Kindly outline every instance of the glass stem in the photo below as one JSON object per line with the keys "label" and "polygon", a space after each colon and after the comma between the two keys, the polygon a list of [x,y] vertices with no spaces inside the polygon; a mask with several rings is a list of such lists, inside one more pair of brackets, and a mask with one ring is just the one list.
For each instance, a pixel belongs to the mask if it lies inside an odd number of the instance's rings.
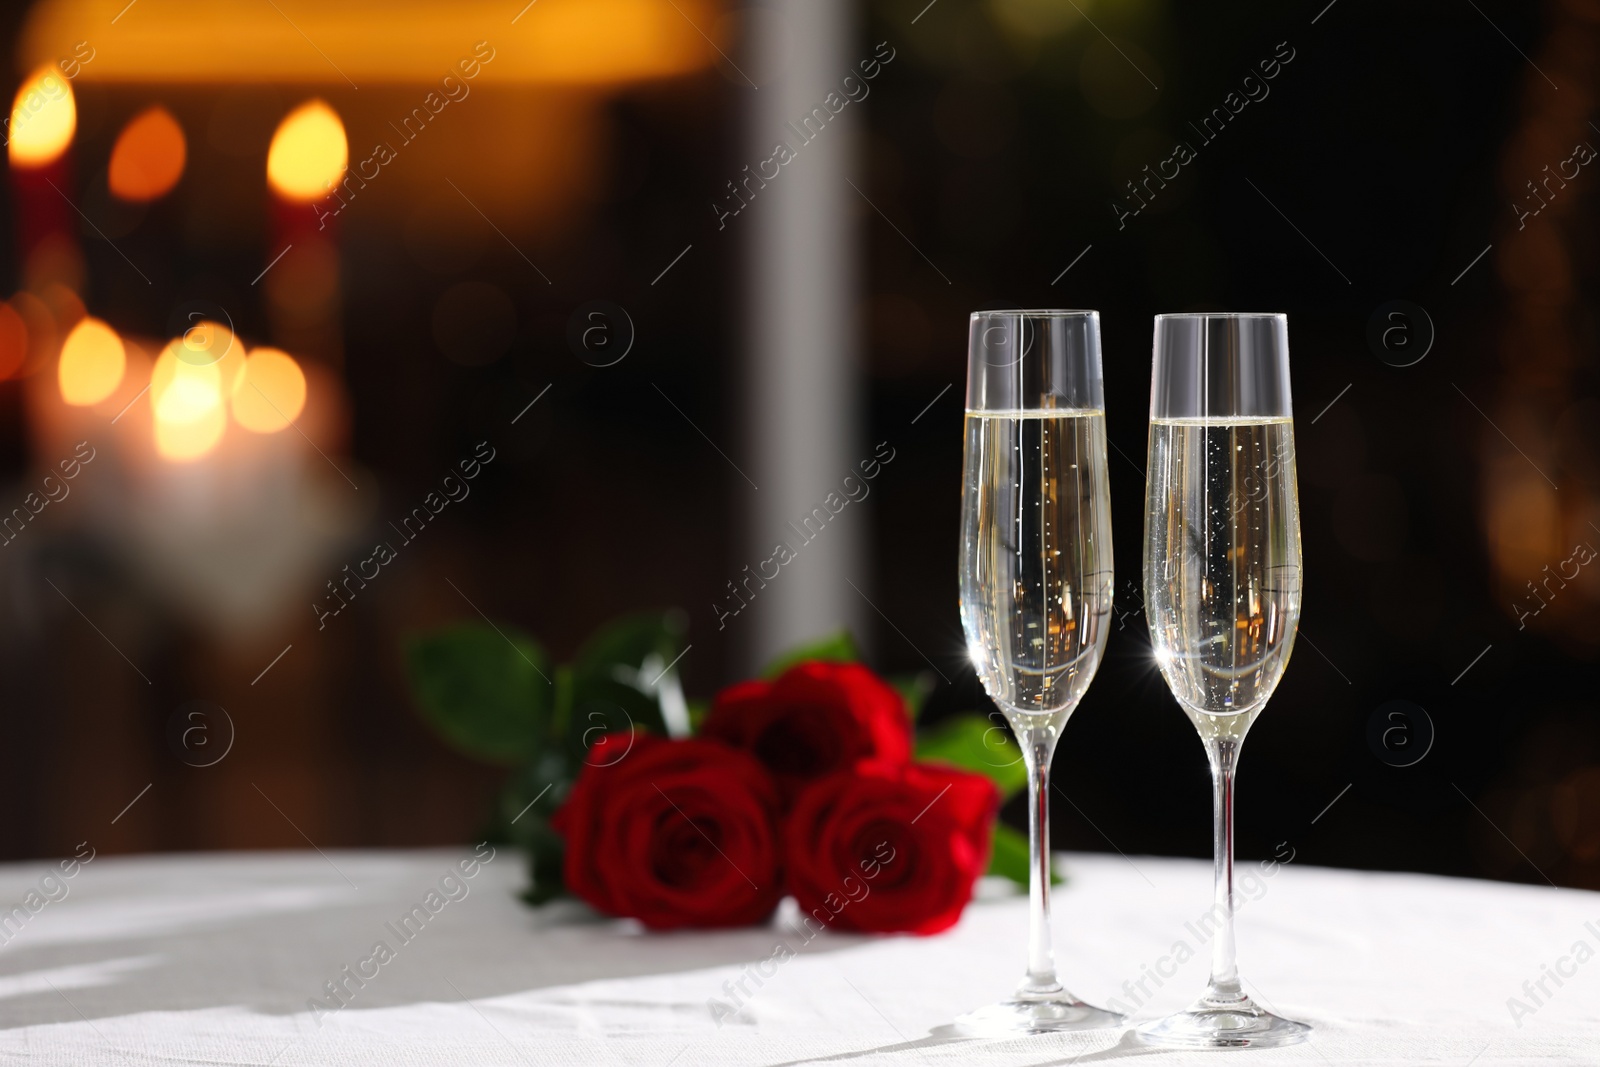
{"label": "glass stem", "polygon": [[1047,726],[1018,730],[1028,776],[1030,864],[1029,895],[1030,899],[1029,950],[1027,975],[1018,992],[1027,995],[1046,995],[1062,992],[1055,973],[1049,916],[1050,912],[1051,862],[1049,827],[1049,772],[1057,737],[1056,731]]}
{"label": "glass stem", "polygon": [[1233,866],[1234,860],[1234,777],[1241,740],[1236,738],[1213,738],[1206,743],[1214,787],[1214,865],[1215,893],[1212,917],[1216,923],[1216,933],[1212,943],[1212,964],[1207,999],[1214,1001],[1237,1001],[1244,998],[1237,971],[1234,928]]}

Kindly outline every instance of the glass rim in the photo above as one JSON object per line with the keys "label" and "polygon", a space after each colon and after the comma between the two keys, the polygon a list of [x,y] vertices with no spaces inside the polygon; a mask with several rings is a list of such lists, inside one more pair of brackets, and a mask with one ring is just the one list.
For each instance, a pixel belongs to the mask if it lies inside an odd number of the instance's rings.
{"label": "glass rim", "polygon": [[1155,419],[1225,416],[1234,419],[1292,415],[1287,313],[1196,312],[1156,316],[1154,328],[1150,416]]}
{"label": "glass rim", "polygon": [[1157,321],[1168,320],[1244,320],[1287,319],[1287,312],[1190,312],[1186,313],[1160,313],[1154,316]]}
{"label": "glass rim", "polygon": [[985,317],[1000,315],[1036,318],[1060,318],[1098,316],[1098,310],[1088,309],[991,309],[993,310],[970,312],[969,321]]}

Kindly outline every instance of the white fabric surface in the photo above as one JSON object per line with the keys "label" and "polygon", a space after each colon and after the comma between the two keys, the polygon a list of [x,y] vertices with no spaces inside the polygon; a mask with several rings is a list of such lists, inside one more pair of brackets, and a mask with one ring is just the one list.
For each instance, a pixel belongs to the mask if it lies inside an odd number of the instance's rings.
{"label": "white fabric surface", "polygon": [[[1571,974],[1517,1027],[1505,1003],[1582,942],[1600,950],[1600,895],[1580,891],[1288,865],[1245,888],[1260,895],[1240,909],[1239,952],[1248,991],[1277,1010],[1316,1026],[1312,1044],[1288,1049],[1184,1053],[1140,1047],[1123,1029],[996,1041],[951,1041],[938,1030],[961,1011],[1003,997],[1021,973],[1026,917],[1020,897],[975,901],[956,930],[933,938],[866,938],[823,933],[808,944],[790,927],[654,936],[566,902],[535,910],[513,898],[525,879],[520,858],[504,850],[339,1011],[317,1018],[306,1003],[379,940],[400,944],[386,926],[419,902],[464,851],[232,854],[95,859],[0,948],[0,1063],[94,1067],[104,1064],[467,1065],[648,1064],[652,1065],[927,1064],[1057,1065],[1137,1058],[1162,1067],[1235,1057],[1266,1064],[1600,1064],[1600,958],[1559,964]],[[1134,1002],[1124,988],[1185,941],[1195,956],[1140,1001],[1139,1020],[1182,1007],[1202,989],[1210,952],[1194,931],[1210,900],[1210,865],[1192,860],[1067,856],[1069,883],[1056,894],[1056,952],[1064,981],[1086,1000]],[[719,1027],[707,1002],[783,941],[796,951]],[[0,911],[20,903],[50,867],[45,863],[0,866]]]}

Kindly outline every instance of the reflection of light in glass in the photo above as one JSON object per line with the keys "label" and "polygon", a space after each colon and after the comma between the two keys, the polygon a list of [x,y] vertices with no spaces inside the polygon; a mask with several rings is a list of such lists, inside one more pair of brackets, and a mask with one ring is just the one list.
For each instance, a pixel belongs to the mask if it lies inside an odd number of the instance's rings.
{"label": "reflection of light in glass", "polygon": [[156,449],[165,458],[177,461],[195,460],[210,452],[221,440],[226,421],[222,398],[223,373],[218,362],[199,364],[189,361],[185,339],[178,338],[169,343],[160,355],[152,372],[150,392],[154,415]]}
{"label": "reflection of light in glass", "polygon": [[53,64],[47,64],[35,70],[18,90],[12,107],[9,128],[10,159],[14,165],[29,167],[43,166],[57,159],[71,142],[76,126],[75,100],[69,84]]}
{"label": "reflection of light in glass", "polygon": [[307,388],[304,374],[294,359],[286,353],[270,348],[258,348],[249,355],[231,387],[231,400],[234,419],[245,429],[258,433],[274,433],[288,427],[304,408]]}
{"label": "reflection of light in glass", "polygon": [[87,406],[98,403],[114,393],[122,381],[125,372],[126,358],[123,343],[114,330],[98,319],[84,318],[72,329],[62,347],[58,368],[58,377],[62,398],[69,405]]}
{"label": "reflection of light in glass", "polygon": [[343,124],[332,108],[320,100],[312,100],[296,109],[283,119],[273,137],[268,156],[267,169],[269,182],[274,190],[286,198],[309,202],[326,194],[329,186],[342,176],[348,161],[348,147]]}
{"label": "reflection of light in glass", "polygon": [[137,115],[124,127],[113,148],[108,169],[108,183],[112,193],[125,200],[140,202],[159,198],[171,190],[183,173],[186,157],[186,144],[183,132],[175,118],[164,107],[154,106]]}

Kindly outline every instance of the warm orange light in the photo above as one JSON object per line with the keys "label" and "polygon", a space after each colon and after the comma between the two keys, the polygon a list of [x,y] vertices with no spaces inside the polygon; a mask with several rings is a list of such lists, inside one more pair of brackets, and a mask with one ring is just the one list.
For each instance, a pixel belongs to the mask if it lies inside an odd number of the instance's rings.
{"label": "warm orange light", "polygon": [[109,162],[108,181],[111,193],[125,200],[140,202],[154,200],[168,193],[182,176],[186,159],[186,144],[183,132],[175,118],[164,107],[156,106],[145,110],[128,122],[117,139]]}
{"label": "warm orange light", "polygon": [[299,416],[305,405],[307,389],[305,376],[296,361],[286,353],[272,348],[259,348],[250,353],[231,388],[231,400],[234,419],[245,429],[258,433],[273,433],[285,429]]}
{"label": "warm orange light", "polygon": [[193,421],[175,422],[158,419],[155,424],[155,445],[157,451],[163,458],[177,462],[190,462],[202,458],[217,447],[225,429],[225,414],[222,406],[216,406]]}
{"label": "warm orange light", "polygon": [[[72,54],[88,34],[94,58],[81,64],[81,79],[91,83],[339,85],[405,85],[408,89],[452,73],[480,74],[472,89],[482,84],[599,85],[688,73],[717,61],[717,53],[701,28],[725,50],[718,18],[725,6],[714,0],[517,0],[507,8],[506,0],[391,0],[383,5],[331,3],[326,0],[276,0],[272,3],[209,3],[204,0],[143,0],[108,32],[89,32],[106,25],[128,0],[36,0],[28,6],[16,52],[41,63]],[[480,46],[462,32],[468,27],[500,27]],[[1037,7],[1056,0],[1030,0]]]}
{"label": "warm orange light", "polygon": [[289,113],[278,126],[270,145],[267,164],[268,179],[273,189],[284,197],[299,201],[312,201],[326,194],[329,186],[341,179],[348,163],[348,146],[344,127],[336,112],[321,100],[312,100]]}
{"label": "warm orange light", "polygon": [[[188,366],[214,366],[221,376],[222,389],[229,389],[234,383],[234,376],[245,361],[245,344],[226,326],[209,318],[194,317],[180,337],[171,339],[162,353],[171,352],[173,359],[166,367],[178,363]],[[160,389],[160,382],[156,382],[150,389]]]}
{"label": "warm orange light", "polygon": [[176,341],[163,350],[152,371],[151,401],[157,419],[172,422],[192,421],[222,402],[222,375],[214,365],[198,366],[184,362],[175,355]]}
{"label": "warm orange light", "polygon": [[39,167],[54,161],[63,153],[72,140],[76,125],[76,109],[73,93],[67,80],[53,64],[46,64],[36,69],[19,88],[14,101],[8,130],[10,159],[14,166]]}
{"label": "warm orange light", "polygon": [[[150,394],[154,416],[156,449],[164,458],[184,462],[203,457],[219,444],[225,427],[226,413],[222,402],[224,357],[210,362],[195,362],[194,356],[193,331],[171,341],[158,358],[152,372]],[[232,345],[233,339],[230,333],[227,342]],[[217,332],[226,329],[216,325]]]}
{"label": "warm orange light", "polygon": [[83,318],[69,333],[62,347],[58,368],[58,380],[63,400],[69,405],[86,406],[97,404],[114,393],[121,384],[126,369],[126,356],[123,343],[115,331],[102,321],[94,318]]}

